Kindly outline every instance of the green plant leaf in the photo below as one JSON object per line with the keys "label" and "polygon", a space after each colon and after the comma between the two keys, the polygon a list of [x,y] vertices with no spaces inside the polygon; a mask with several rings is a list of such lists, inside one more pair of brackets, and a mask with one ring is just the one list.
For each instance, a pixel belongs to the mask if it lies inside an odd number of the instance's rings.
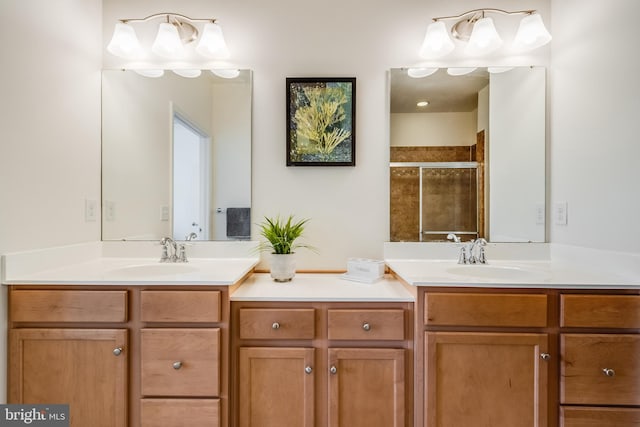
{"label": "green plant leaf", "polygon": [[260,233],[266,240],[259,243],[258,251],[268,251],[277,254],[288,254],[292,253],[298,248],[304,248],[313,249],[312,247],[304,244],[296,243],[296,240],[302,236],[305,226],[309,219],[303,219],[298,221],[294,221],[294,216],[290,214],[285,221],[279,216],[273,218],[265,217],[262,223],[259,225]]}

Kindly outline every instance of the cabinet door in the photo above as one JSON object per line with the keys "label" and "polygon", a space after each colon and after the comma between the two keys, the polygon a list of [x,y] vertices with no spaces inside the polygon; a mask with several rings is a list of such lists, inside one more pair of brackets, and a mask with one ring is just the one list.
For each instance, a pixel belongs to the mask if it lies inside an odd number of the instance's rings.
{"label": "cabinet door", "polygon": [[332,348],[328,350],[329,370],[329,427],[404,427],[405,387],[405,349]]}
{"label": "cabinet door", "polygon": [[282,427],[287,426],[314,427],[314,348],[265,348],[244,347],[239,349],[239,427]]}
{"label": "cabinet door", "polygon": [[70,404],[70,427],[127,427],[127,421],[127,331],[120,329],[12,329],[9,333],[10,346],[9,351],[9,403],[54,404]]}
{"label": "cabinet door", "polygon": [[548,338],[546,334],[508,333],[463,333],[425,332],[425,382],[426,392],[425,423],[427,427],[467,426],[482,427],[543,427],[547,425],[547,362],[540,356],[547,352]]}

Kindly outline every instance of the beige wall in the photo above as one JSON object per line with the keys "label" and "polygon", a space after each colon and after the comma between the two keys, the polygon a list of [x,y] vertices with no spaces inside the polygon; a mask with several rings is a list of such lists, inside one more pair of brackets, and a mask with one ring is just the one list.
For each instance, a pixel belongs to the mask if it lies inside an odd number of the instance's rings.
{"label": "beige wall", "polygon": [[439,113],[392,113],[390,119],[390,146],[470,146],[476,143],[476,133],[478,112],[475,110],[471,112]]}

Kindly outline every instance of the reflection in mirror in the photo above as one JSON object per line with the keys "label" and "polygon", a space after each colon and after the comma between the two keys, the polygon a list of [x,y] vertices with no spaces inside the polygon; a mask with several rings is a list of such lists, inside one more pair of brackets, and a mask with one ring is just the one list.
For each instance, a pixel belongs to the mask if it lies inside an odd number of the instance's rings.
{"label": "reflection in mirror", "polygon": [[158,78],[145,77],[132,71],[104,70],[102,81],[102,240],[157,240],[170,235],[176,240],[234,240],[250,238],[251,170],[251,72],[245,69],[234,79],[221,78],[208,71],[195,78],[187,78],[168,72]]}
{"label": "reflection in mirror", "polygon": [[545,73],[544,67],[517,67],[510,69],[501,68],[492,73],[483,68],[464,75],[451,76],[445,68],[423,78],[411,78],[407,69],[391,69],[390,74],[390,181],[390,241],[445,241],[448,233],[456,233],[463,241],[483,237],[492,242],[544,242],[545,236]]}

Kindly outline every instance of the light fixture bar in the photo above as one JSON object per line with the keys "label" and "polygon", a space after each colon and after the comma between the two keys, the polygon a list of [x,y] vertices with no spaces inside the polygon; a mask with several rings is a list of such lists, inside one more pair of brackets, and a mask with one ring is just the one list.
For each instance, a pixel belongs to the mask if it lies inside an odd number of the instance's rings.
{"label": "light fixture bar", "polygon": [[433,22],[437,22],[441,20],[447,20],[460,19],[469,15],[488,12],[492,13],[496,13],[506,15],[530,15],[537,12],[534,10],[523,10],[510,12],[502,9],[490,8],[481,8],[475,9],[457,15],[438,17],[432,18]]}
{"label": "light fixture bar", "polygon": [[163,12],[165,13],[158,13],[150,15],[144,18],[134,18],[120,19],[119,21],[123,23],[138,22],[145,22],[156,18],[163,17],[175,17],[183,19],[192,22],[208,22],[215,23],[217,19],[213,18],[191,18],[185,15],[174,13],[169,13]]}

